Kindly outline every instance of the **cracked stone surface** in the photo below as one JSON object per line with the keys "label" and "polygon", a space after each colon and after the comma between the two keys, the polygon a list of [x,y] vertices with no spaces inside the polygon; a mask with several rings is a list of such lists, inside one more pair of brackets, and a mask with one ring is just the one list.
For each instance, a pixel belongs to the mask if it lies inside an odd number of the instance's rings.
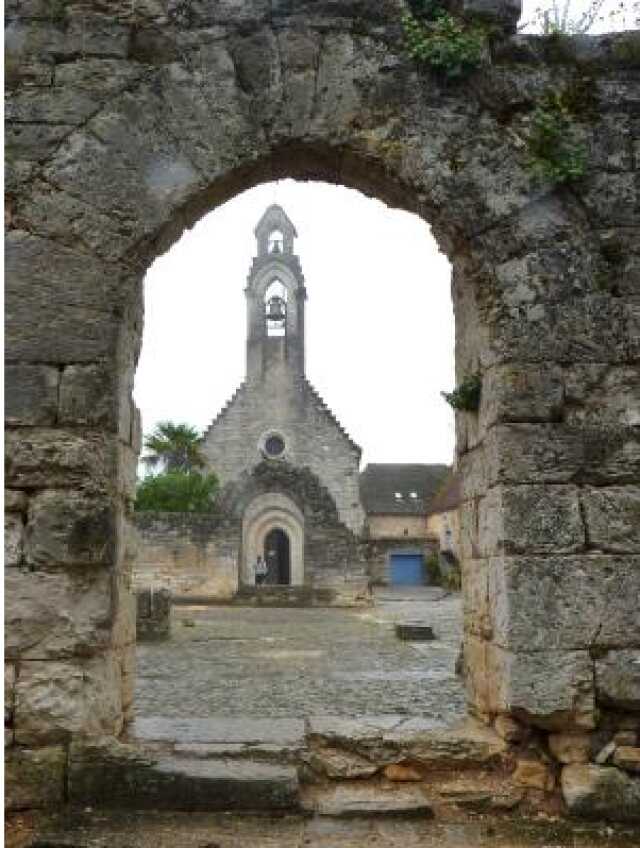
{"label": "cracked stone surface", "polygon": [[[136,717],[203,718],[214,716],[269,718],[306,717],[316,715],[393,715],[423,716],[436,724],[453,724],[465,715],[463,684],[453,671],[461,639],[460,596],[444,596],[443,590],[426,587],[416,592],[379,592],[376,606],[366,610],[245,608],[241,607],[175,608],[171,640],[161,643],[138,645]],[[398,640],[393,631],[394,620],[429,620],[439,638],[432,642],[415,644]]]}

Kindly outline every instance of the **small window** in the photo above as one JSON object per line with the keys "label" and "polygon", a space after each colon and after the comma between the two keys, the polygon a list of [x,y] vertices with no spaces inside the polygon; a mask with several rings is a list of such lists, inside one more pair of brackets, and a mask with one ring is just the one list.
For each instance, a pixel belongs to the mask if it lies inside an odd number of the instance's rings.
{"label": "small window", "polygon": [[412,491],[411,493],[410,491],[410,498],[412,499],[416,499],[418,498],[418,494],[416,491]]}
{"label": "small window", "polygon": [[395,492],[394,495],[396,500],[402,500],[403,498],[403,496],[401,492]]}
{"label": "small window", "polygon": [[285,444],[281,436],[273,434],[266,439],[264,447],[268,456],[273,457],[279,456],[284,452]]}

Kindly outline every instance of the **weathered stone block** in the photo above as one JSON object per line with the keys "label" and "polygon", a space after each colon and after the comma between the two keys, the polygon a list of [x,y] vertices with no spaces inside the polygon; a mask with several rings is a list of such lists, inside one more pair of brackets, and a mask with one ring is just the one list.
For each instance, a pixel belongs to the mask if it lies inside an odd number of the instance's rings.
{"label": "weathered stone block", "polygon": [[60,374],[57,368],[41,365],[18,364],[5,366],[5,420],[8,425],[49,425],[55,423],[57,414],[58,388]]}
{"label": "weathered stone block", "polygon": [[6,480],[9,485],[18,488],[70,488],[88,491],[104,491],[110,488],[116,472],[117,456],[117,441],[115,437],[92,433],[81,434],[71,430],[32,428],[7,431],[5,447],[7,460]]}
{"label": "weathered stone block", "polygon": [[108,570],[92,571],[88,574],[83,572],[34,572],[16,568],[7,572],[5,579],[5,656],[16,659],[57,659],[74,655],[86,656],[108,645],[110,641],[112,612],[112,576]]}
{"label": "weathered stone block", "polygon": [[15,748],[5,755],[5,806],[7,810],[13,811],[48,808],[58,810],[64,802],[67,757],[65,748],[61,746],[39,748],[35,750]]}
{"label": "weathered stone block", "polygon": [[584,528],[580,512],[577,487],[571,486],[528,486],[499,486],[491,490],[479,503],[479,546],[481,556],[490,556],[499,553],[514,554],[519,552],[536,553],[568,553],[583,549],[585,542]]}
{"label": "weathered stone block", "polygon": [[122,727],[121,678],[119,660],[112,651],[91,659],[62,662],[48,661],[23,661],[16,687],[15,739],[18,744],[39,745],[65,741],[76,733],[90,736],[117,735]]}
{"label": "weathered stone block", "polygon": [[615,647],[635,643],[640,637],[640,618],[637,612],[637,599],[640,595],[640,558],[591,554],[565,557],[509,557],[492,559],[490,564],[489,589],[493,635],[497,644],[512,651],[553,651],[585,649],[589,647]]}
{"label": "weathered stone block", "polygon": [[488,370],[483,377],[482,401],[480,411],[480,421],[482,426],[487,427],[496,423],[515,422],[549,422],[556,421],[561,413],[563,402],[563,387],[560,369],[547,366],[530,365],[522,366],[509,364],[494,367]]}
{"label": "weathered stone block", "polygon": [[63,425],[78,425],[114,427],[117,419],[117,399],[115,381],[112,373],[105,365],[68,365],[62,372],[60,384],[59,411],[59,422]]}
{"label": "weathered stone block", "polygon": [[74,566],[113,566],[117,565],[116,532],[117,511],[107,498],[95,498],[73,491],[59,490],[43,492],[32,498],[26,530],[25,559],[27,564],[41,568],[54,568]]}
{"label": "weathered stone block", "polygon": [[[7,236],[6,255],[7,346],[16,360],[58,363],[89,361],[94,362],[114,352],[118,323],[113,314],[113,305],[119,301],[114,288],[119,276],[118,271],[98,261],[95,256],[61,246],[59,242],[49,241],[19,230],[10,230]],[[63,289],[65,309],[60,309],[59,298]]]}
{"label": "weathered stone block", "polygon": [[[640,710],[640,650],[636,649],[611,650],[603,657],[596,660],[595,667],[596,688],[598,699],[605,705],[623,709]],[[634,599],[637,613],[638,594]]]}
{"label": "weathered stone block", "polygon": [[489,561],[485,559],[479,559],[463,558],[462,563],[463,620],[464,631],[490,640],[492,634],[492,627],[490,611],[489,588]]}
{"label": "weathered stone block", "polygon": [[512,775],[513,782],[517,785],[540,790],[546,792],[550,792],[554,789],[555,783],[555,779],[553,773],[548,764],[536,759],[528,758],[523,756],[518,758],[515,770]]}
{"label": "weathered stone block", "polygon": [[592,664],[587,651],[548,651],[536,653],[511,653],[492,645],[487,647],[486,671],[487,675],[488,703],[491,712],[511,713],[526,723],[550,730],[577,729],[592,729],[595,725],[595,706]]}
{"label": "weathered stone block", "polygon": [[640,486],[628,486],[626,487],[610,487],[586,490],[581,495],[590,546],[609,552],[618,553],[640,553]]}
{"label": "weathered stone block", "polygon": [[5,728],[13,726],[15,703],[15,692],[16,670],[15,665],[5,661],[4,668],[4,720]]}
{"label": "weathered stone block", "polygon": [[14,567],[19,565],[22,560],[24,541],[24,523],[21,515],[13,513],[6,513],[4,521],[4,557],[5,567]]}
{"label": "weathered stone block", "polygon": [[[485,486],[497,483],[569,483],[577,480],[598,485],[608,484],[636,483],[640,475],[640,436],[634,427],[595,426],[571,427],[561,424],[511,424],[495,426],[489,432],[484,446],[486,455],[479,470],[470,469],[475,477],[481,474]],[[465,492],[470,484],[465,480]]]}
{"label": "weathered stone block", "polygon": [[521,0],[458,0],[455,6],[459,8],[463,15],[470,18],[482,20],[501,27],[507,32],[515,33],[522,10]]}
{"label": "weathered stone block", "polygon": [[583,733],[553,733],[548,736],[549,748],[553,756],[560,762],[564,764],[577,763],[586,763],[589,761],[591,752],[591,738],[589,734]]}
{"label": "weathered stone block", "polygon": [[640,822],[640,780],[629,776],[615,767],[593,765],[571,764],[562,769],[561,782],[563,796],[570,813],[581,818],[625,822]]}

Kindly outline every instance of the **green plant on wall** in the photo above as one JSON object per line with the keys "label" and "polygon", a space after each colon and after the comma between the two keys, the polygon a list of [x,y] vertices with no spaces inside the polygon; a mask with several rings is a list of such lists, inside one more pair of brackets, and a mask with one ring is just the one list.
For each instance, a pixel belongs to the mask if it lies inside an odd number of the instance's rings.
{"label": "green plant on wall", "polygon": [[446,402],[455,410],[475,412],[479,409],[481,390],[481,377],[477,374],[466,376],[457,387],[451,393],[441,392],[441,393]]}
{"label": "green plant on wall", "polygon": [[585,146],[577,140],[571,113],[561,94],[552,91],[542,98],[531,115],[531,126],[527,139],[527,148],[529,156],[528,167],[534,178],[539,181],[560,184],[576,181],[584,175],[586,168],[587,152]]}
{"label": "green plant on wall", "polygon": [[481,64],[485,52],[486,40],[485,30],[475,25],[467,25],[433,3],[426,3],[422,15],[425,19],[420,21],[412,14],[403,15],[402,21],[409,55],[418,62],[425,64],[442,73],[448,78],[459,78],[467,75]]}

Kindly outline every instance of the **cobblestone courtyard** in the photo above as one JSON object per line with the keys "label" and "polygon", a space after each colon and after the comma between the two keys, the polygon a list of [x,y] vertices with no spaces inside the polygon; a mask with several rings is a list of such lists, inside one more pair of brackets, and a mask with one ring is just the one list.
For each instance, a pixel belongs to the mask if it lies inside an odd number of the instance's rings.
{"label": "cobblestone courtyard", "polygon": [[[378,591],[375,607],[360,609],[213,607],[174,607],[171,640],[138,645],[136,715],[176,717],[242,716],[259,717],[302,717],[317,714],[350,715],[396,714],[421,715],[438,722],[453,723],[464,715],[464,689],[454,670],[461,639],[460,596],[446,594],[440,589],[426,587],[418,590]],[[437,635],[436,642],[402,642],[394,635],[393,622],[419,620],[432,625]]]}

